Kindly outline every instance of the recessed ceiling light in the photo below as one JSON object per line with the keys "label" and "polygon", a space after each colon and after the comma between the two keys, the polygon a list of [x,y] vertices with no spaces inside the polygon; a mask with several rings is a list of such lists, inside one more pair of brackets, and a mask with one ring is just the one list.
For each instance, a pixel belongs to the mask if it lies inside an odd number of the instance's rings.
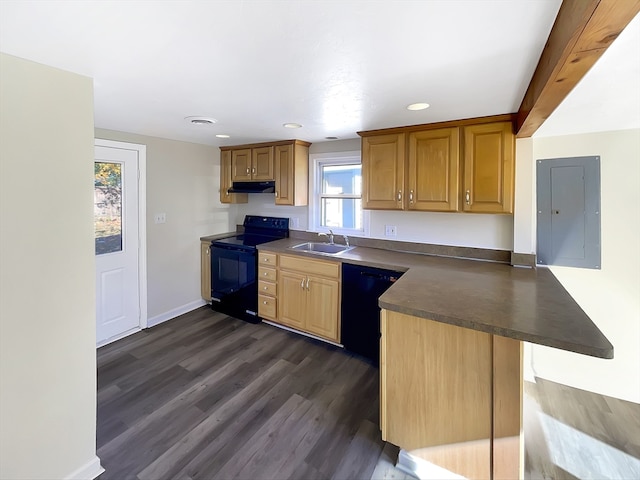
{"label": "recessed ceiling light", "polygon": [[283,127],[288,128],[294,129],[303,127],[302,126],[302,125],[298,123],[285,123],[284,122]]}
{"label": "recessed ceiling light", "polygon": [[415,104],[411,104],[406,107],[409,110],[414,111],[423,110],[429,108],[430,105],[427,103],[413,103]]}
{"label": "recessed ceiling light", "polygon": [[230,138],[230,136],[226,134],[216,134],[218,135],[214,135],[218,138],[222,138],[227,139],[225,138]]}
{"label": "recessed ceiling light", "polygon": [[218,121],[217,120],[213,118],[200,116],[189,116],[184,119],[189,123],[196,125],[209,125],[214,124]]}

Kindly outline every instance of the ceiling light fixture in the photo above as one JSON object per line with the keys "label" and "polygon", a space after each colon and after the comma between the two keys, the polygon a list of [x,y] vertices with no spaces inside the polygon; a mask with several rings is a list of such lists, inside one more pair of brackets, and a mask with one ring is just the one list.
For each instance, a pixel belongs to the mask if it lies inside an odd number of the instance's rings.
{"label": "ceiling light fixture", "polygon": [[217,120],[213,118],[200,116],[189,116],[184,118],[186,122],[196,125],[209,125],[217,123]]}
{"label": "ceiling light fixture", "polygon": [[330,140],[335,140],[339,138],[335,136],[328,136],[326,137],[325,138],[325,139]]}
{"label": "ceiling light fixture", "polygon": [[222,139],[230,138],[230,135],[224,134],[216,134],[218,135],[214,135],[218,138],[224,138]]}
{"label": "ceiling light fixture", "polygon": [[408,105],[406,108],[409,110],[414,111],[423,110],[429,108],[430,105],[427,103],[415,103]]}
{"label": "ceiling light fixture", "polygon": [[301,124],[297,123],[285,123],[284,122],[283,127],[292,129],[301,128],[302,126]]}

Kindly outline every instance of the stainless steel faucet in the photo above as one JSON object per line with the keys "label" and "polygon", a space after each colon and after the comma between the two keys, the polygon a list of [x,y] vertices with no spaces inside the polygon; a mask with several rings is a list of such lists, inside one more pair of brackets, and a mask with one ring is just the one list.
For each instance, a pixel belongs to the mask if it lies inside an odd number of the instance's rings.
{"label": "stainless steel faucet", "polygon": [[329,242],[329,244],[334,244],[334,234],[332,230],[329,230],[330,233],[328,234],[323,232],[319,232],[318,235],[319,236],[328,236]]}

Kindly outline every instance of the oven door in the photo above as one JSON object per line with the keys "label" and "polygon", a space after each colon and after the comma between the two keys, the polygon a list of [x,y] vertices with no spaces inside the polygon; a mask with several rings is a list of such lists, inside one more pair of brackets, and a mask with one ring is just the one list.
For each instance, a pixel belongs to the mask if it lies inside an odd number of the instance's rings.
{"label": "oven door", "polygon": [[255,249],[249,250],[227,245],[221,246],[214,243],[211,247],[211,267],[212,305],[213,309],[244,319],[248,316],[257,318],[257,292],[256,275],[257,265]]}

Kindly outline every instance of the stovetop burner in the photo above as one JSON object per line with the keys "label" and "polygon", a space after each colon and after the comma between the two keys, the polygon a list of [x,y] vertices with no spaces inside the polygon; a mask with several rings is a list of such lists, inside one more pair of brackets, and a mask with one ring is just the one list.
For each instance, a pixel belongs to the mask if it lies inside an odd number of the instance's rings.
{"label": "stovetop burner", "polygon": [[254,249],[257,245],[288,237],[289,235],[289,219],[280,217],[270,217],[246,215],[243,223],[244,229],[244,233],[242,234],[214,241],[212,245],[223,246],[230,246],[249,249]]}

